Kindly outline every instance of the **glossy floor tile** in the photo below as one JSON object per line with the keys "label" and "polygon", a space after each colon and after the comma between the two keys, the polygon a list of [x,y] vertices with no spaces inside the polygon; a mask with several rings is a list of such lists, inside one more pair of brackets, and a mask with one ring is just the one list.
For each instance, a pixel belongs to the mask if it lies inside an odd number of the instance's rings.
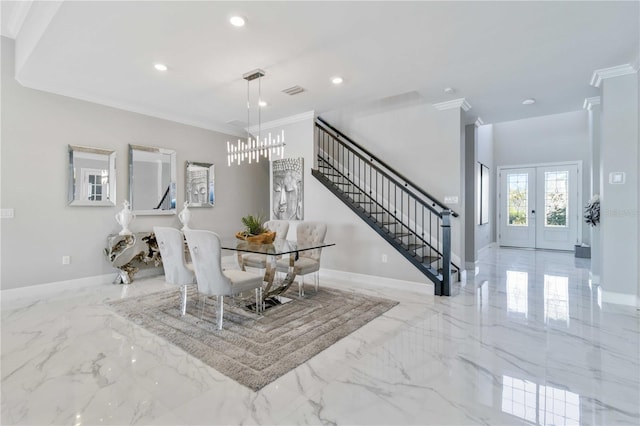
{"label": "glossy floor tile", "polygon": [[509,249],[483,249],[477,274],[462,284],[456,296],[448,298],[433,297],[431,286],[396,289],[370,286],[332,279],[322,279],[322,284],[396,299],[400,304],[258,392],[252,392],[175,347],[111,312],[103,302],[168,288],[161,278],[142,279],[129,286],[112,285],[62,292],[42,298],[2,299],[2,399],[1,424],[65,424],[80,425],[115,424],[441,424],[640,425],[640,314],[633,308],[601,304],[597,286],[589,285],[588,260],[574,258],[573,254]]}

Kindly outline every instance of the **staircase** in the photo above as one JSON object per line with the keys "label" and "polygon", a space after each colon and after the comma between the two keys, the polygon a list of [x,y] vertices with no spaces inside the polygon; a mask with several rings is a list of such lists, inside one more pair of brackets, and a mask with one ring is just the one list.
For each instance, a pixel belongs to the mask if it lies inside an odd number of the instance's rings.
{"label": "staircase", "polygon": [[315,146],[316,156],[312,175],[316,178],[419,270],[435,284],[435,295],[450,296],[452,277],[460,277],[460,268],[451,261],[451,237],[450,218],[458,215],[349,138],[320,118],[315,121]]}

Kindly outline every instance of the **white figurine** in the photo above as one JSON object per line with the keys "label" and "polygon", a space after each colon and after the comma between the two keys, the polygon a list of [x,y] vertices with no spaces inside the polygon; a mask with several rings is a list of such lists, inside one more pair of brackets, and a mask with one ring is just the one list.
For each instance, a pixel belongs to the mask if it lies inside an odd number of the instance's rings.
{"label": "white figurine", "polygon": [[123,209],[114,216],[118,224],[122,226],[122,230],[119,233],[119,235],[132,235],[132,232],[128,228],[129,224],[136,218],[135,214],[131,212],[129,202],[125,200]]}
{"label": "white figurine", "polygon": [[178,215],[178,217],[183,226],[182,231],[190,229],[188,226],[188,222],[190,221],[191,217],[191,213],[188,208],[189,202],[185,201],[183,209]]}

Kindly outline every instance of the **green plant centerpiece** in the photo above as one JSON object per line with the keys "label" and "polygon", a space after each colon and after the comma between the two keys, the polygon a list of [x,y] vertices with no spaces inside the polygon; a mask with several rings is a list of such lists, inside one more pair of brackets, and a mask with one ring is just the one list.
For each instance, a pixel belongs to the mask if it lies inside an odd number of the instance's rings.
{"label": "green plant centerpiece", "polygon": [[269,244],[275,240],[276,233],[267,229],[263,225],[263,219],[262,215],[248,215],[241,218],[242,222],[246,229],[235,234],[238,239],[239,239],[254,243]]}

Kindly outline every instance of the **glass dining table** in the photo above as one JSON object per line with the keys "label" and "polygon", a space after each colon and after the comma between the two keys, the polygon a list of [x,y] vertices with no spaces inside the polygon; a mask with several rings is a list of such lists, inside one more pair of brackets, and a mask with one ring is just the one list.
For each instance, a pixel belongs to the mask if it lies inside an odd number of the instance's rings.
{"label": "glass dining table", "polygon": [[[243,254],[249,253],[266,255],[264,278],[263,280],[266,285],[263,291],[263,302],[281,295],[289,288],[294,281],[296,276],[294,269],[294,263],[298,258],[300,252],[325,248],[336,244],[328,242],[312,243],[298,243],[295,241],[281,240],[277,240],[270,244],[265,244],[253,243],[232,237],[221,239],[221,249],[235,251],[237,254],[238,264],[242,270],[246,270],[243,261]],[[276,282],[275,277],[277,260],[284,256],[288,256],[288,269],[287,274],[283,280]]]}

